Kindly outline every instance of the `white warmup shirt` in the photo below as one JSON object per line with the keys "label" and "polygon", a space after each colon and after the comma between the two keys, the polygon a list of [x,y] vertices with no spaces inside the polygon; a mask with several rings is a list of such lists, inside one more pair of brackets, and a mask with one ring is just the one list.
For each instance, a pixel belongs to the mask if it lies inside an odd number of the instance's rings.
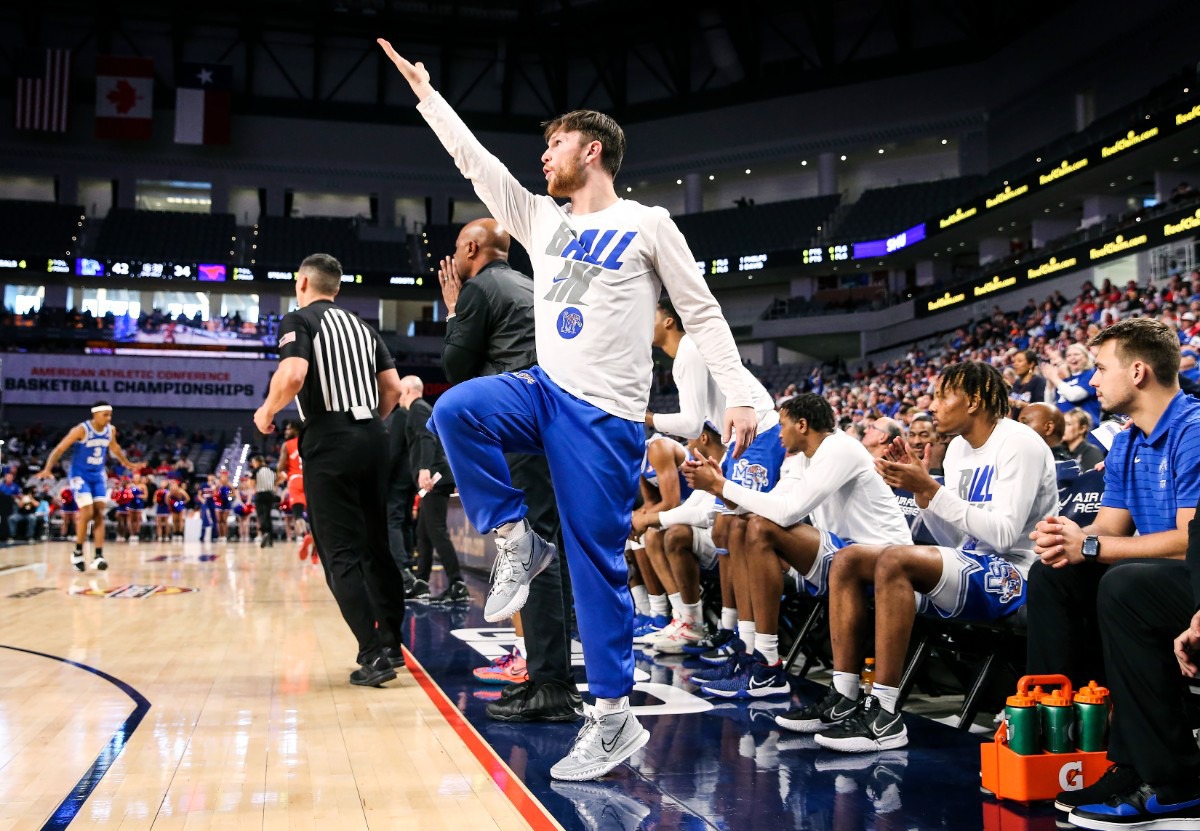
{"label": "white warmup shirt", "polygon": [[894,494],[875,470],[873,457],[860,442],[837,430],[823,440],[811,458],[799,452],[785,460],[778,485],[769,492],[755,491],[727,480],[723,488],[723,497],[741,508],[785,527],[791,527],[808,515],[814,528],[827,531],[850,543],[912,545],[911,532]]}
{"label": "white warmup shirt", "polygon": [[[688,333],[680,341],[672,369],[672,375],[679,392],[680,411],[676,413],[655,413],[653,419],[655,430],[691,439],[699,437],[707,419],[718,431],[722,430],[726,400],[708,368],[697,346]],[[743,365],[739,365],[744,382],[751,391],[758,420],[758,433],[763,433],[778,424],[778,415],[769,394],[758,380]]]}
{"label": "white warmup shirt", "polygon": [[622,199],[602,210],[576,217],[548,196],[534,194],[523,188],[501,163],[483,147],[440,94],[435,92],[417,107],[491,213],[528,251],[533,266],[537,363],[559,387],[610,414],[632,421],[645,420],[652,374],[651,343],[657,301],[663,285],[731,406],[755,406],[737,349],[719,307],[703,279],[683,237],[666,210]]}
{"label": "white warmup shirt", "polygon": [[944,462],[945,486],[940,488],[921,515],[931,533],[942,545],[1001,557],[1013,563],[1025,577],[1036,557],[1029,535],[1043,517],[1058,514],[1058,497],[1055,467],[1050,449],[1036,432],[1024,424],[1004,417],[981,448],[974,448],[961,436],[955,437],[948,446]]}
{"label": "white warmup shirt", "polygon": [[701,528],[708,528],[712,526],[714,518],[716,498],[713,494],[699,490],[694,490],[680,506],[659,513],[659,524],[664,529],[679,525],[683,525]]}

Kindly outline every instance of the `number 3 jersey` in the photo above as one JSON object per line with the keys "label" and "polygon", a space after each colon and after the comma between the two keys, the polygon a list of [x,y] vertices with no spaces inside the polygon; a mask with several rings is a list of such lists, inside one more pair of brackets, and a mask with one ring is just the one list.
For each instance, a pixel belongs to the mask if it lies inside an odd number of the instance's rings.
{"label": "number 3 jersey", "polygon": [[112,437],[112,425],[107,425],[103,431],[96,431],[89,420],[80,424],[85,432],[84,440],[75,443],[70,465],[70,476],[75,477],[93,478],[104,476],[108,450]]}

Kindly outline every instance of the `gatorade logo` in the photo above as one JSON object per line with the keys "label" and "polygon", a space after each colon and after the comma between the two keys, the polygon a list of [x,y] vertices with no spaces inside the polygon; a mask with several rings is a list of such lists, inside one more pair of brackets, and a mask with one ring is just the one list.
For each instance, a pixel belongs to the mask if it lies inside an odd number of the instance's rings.
{"label": "gatorade logo", "polygon": [[1083,777],[1083,762],[1080,760],[1066,763],[1061,768],[1059,774],[1059,785],[1065,791],[1081,790],[1084,784]]}

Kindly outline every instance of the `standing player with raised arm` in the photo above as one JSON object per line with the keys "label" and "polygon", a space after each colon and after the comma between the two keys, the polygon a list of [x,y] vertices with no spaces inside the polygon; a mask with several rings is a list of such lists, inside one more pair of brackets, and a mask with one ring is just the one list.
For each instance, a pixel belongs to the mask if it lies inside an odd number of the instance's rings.
{"label": "standing player with raised arm", "polygon": [[[504,452],[544,453],[548,458],[563,523],[563,536],[577,597],[587,597],[576,608],[594,706],[585,707],[586,722],[568,755],[550,769],[554,779],[581,780],[599,778],[643,746],[650,736],[629,710],[628,696],[633,687],[632,608],[622,553],[635,497],[652,366],[651,341],[655,304],[664,285],[726,397],[723,431],[737,433],[736,456],[753,441],[758,421],[731,333],[683,238],[665,210],[617,198],[613,182],[624,153],[624,133],[612,118],[593,111],[575,111],[545,124],[547,148],[541,159],[549,196],[530,194],[481,144],[432,86],[425,66],[408,62],[383,39],[379,42],[420,99],[419,110],[495,218],[531,253],[534,275],[536,341],[539,364],[526,371],[475,379],[453,387],[439,401],[432,418],[455,474],[466,511],[476,529],[497,531],[495,578],[485,606],[486,620],[507,619],[524,604],[530,580],[557,554],[554,548],[528,529],[522,492],[512,487]],[[570,198],[564,209],[551,197]]]}
{"label": "standing player with raised arm", "polygon": [[76,524],[76,544],[70,561],[77,571],[86,570],[83,548],[86,541],[88,521],[93,520],[93,568],[104,571],[109,566],[103,556],[105,534],[104,519],[107,497],[106,460],[110,451],[119,463],[132,470],[134,466],[116,441],[116,428],[111,424],[113,408],[107,401],[98,401],[92,406],[90,420],[82,422],[71,429],[50,454],[42,470],[37,473],[38,478],[54,479],[53,468],[69,449],[74,448],[69,465],[69,482],[79,508]]}

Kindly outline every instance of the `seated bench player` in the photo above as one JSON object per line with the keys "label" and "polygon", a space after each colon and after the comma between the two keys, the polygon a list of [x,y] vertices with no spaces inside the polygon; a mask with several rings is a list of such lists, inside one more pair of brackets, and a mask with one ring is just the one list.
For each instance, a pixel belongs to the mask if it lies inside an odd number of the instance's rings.
{"label": "seated bench player", "polygon": [[[834,686],[822,704],[816,742],[823,747],[844,752],[869,752],[906,746],[908,734],[898,710],[899,684],[920,593],[922,610],[952,619],[996,620],[1012,614],[1025,603],[1028,569],[1036,558],[1029,535],[1041,518],[1058,512],[1055,466],[1048,446],[1033,430],[1006,417],[1009,411],[1008,388],[998,370],[980,361],[949,365],[938,379],[932,409],[937,432],[953,436],[945,456],[945,486],[938,483],[900,441],[893,444],[890,456],[875,463],[888,486],[911,491],[938,546],[886,545],[853,545],[839,552],[830,569],[830,624],[834,658]],[[862,634],[869,620],[867,593],[874,586],[876,674],[872,694],[858,703]]]}
{"label": "seated bench player", "polygon": [[791,694],[778,652],[779,606],[784,584],[780,559],[800,573],[806,590],[819,597],[827,593],[827,577],[836,552],[853,541],[882,546],[890,543],[911,544],[910,530],[894,496],[877,472],[871,452],[859,442],[837,429],[831,405],[820,395],[806,392],[783,403],[780,413],[782,446],[789,452],[779,483],[768,492],[756,491],[725,479],[714,459],[686,463],[684,470],[690,483],[748,511],[745,549],[755,622],[754,659],[744,661],[742,672],[704,684],[703,692],[723,697],[744,698]]}
{"label": "seated bench player", "polygon": [[[717,550],[712,537],[712,528],[716,499],[709,492],[688,489],[687,498],[678,507],[639,511],[634,514],[633,528],[635,535],[655,528],[662,529],[662,542],[670,577],[677,590],[678,624],[666,628],[647,644],[659,652],[673,654],[692,651],[706,634],[700,592],[700,569],[712,569],[717,563]],[[720,435],[712,425],[706,422],[699,438],[689,441],[688,450],[694,458],[721,458],[726,454]]]}

